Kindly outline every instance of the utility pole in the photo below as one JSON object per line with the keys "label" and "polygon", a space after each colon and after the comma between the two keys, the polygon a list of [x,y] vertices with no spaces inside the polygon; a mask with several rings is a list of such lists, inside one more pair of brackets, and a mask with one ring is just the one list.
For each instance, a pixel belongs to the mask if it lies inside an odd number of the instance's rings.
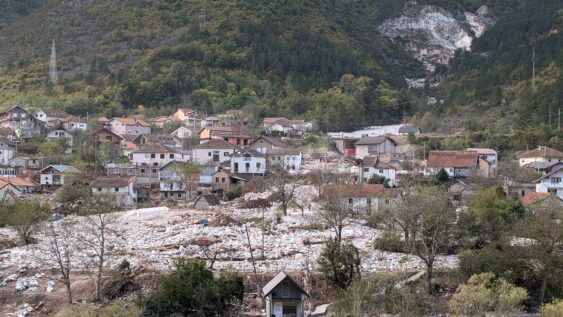
{"label": "utility pole", "polygon": [[550,133],[551,131],[551,105],[549,105],[548,115],[549,119],[549,123],[548,125]]}
{"label": "utility pole", "polygon": [[532,63],[533,69],[532,80],[532,84],[534,92],[535,92],[535,61],[535,46],[534,44],[533,49]]}
{"label": "utility pole", "polygon": [[49,78],[52,84],[56,84],[58,80],[57,66],[56,61],[56,52],[55,41],[53,38],[52,43],[51,54],[50,61]]}

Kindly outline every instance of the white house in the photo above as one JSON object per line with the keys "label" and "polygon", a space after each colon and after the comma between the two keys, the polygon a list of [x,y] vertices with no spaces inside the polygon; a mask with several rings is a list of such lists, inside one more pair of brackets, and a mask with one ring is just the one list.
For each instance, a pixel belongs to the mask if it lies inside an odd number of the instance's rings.
{"label": "white house", "polygon": [[524,153],[518,156],[519,160],[519,165],[523,166],[533,162],[561,162],[563,159],[563,152],[558,151],[552,148],[545,146],[539,146],[538,148]]}
{"label": "white house", "polygon": [[7,166],[0,166],[0,177],[9,178],[13,178],[17,176],[17,171],[15,167]]}
{"label": "white house", "polygon": [[151,125],[140,119],[134,118],[112,118],[108,123],[112,132],[118,135],[124,135],[131,134],[129,135],[151,134]]}
{"label": "white house", "polygon": [[135,176],[100,176],[91,183],[90,186],[93,196],[103,197],[101,199],[107,199],[113,204],[121,206],[133,206],[137,200],[137,192],[134,186],[136,178]]}
{"label": "white house", "polygon": [[72,148],[73,146],[73,135],[67,131],[63,129],[54,129],[56,130],[52,130],[47,134],[46,139],[50,141],[54,141],[58,140],[62,138],[66,138],[68,147],[65,151],[66,154],[71,154],[73,150]]}
{"label": "white house", "polygon": [[185,139],[190,138],[192,137],[194,133],[192,130],[185,126],[182,126],[180,127],[171,133],[171,135],[175,136],[181,139]]}
{"label": "white house", "polygon": [[160,198],[166,198],[178,200],[185,199],[187,195],[187,187],[183,177],[182,173],[178,171],[176,162],[171,162],[159,168],[158,174],[159,180]]}
{"label": "white house", "polygon": [[244,149],[233,153],[230,160],[231,172],[237,174],[241,174],[264,175],[266,172],[266,155],[257,151],[250,149]]}
{"label": "white house", "polygon": [[381,162],[377,156],[366,156],[363,160],[359,167],[359,172],[360,174],[358,179],[360,183],[367,183],[371,177],[375,175],[389,179],[389,186],[394,187],[397,185],[396,180],[396,169],[392,166],[383,162]]}
{"label": "white house", "polygon": [[551,172],[544,175],[535,181],[536,185],[536,192],[549,193],[556,194],[559,198],[563,199],[563,166],[559,166],[559,167],[555,169]]}
{"label": "white house", "polygon": [[12,145],[12,143],[5,139],[0,139],[0,165],[7,165],[10,161],[16,154],[15,146]]}
{"label": "white house", "polygon": [[79,170],[72,166],[66,165],[50,165],[40,171],[40,184],[43,186],[61,186],[65,184],[65,179],[69,176],[79,173]]}
{"label": "white house", "polygon": [[162,166],[173,161],[185,162],[189,160],[189,155],[178,152],[162,145],[158,144],[153,144],[145,145],[138,149],[133,151],[129,154],[129,158],[131,162],[135,165],[140,166],[155,166],[153,167]]}
{"label": "white house", "polygon": [[13,205],[22,194],[22,193],[17,187],[10,183],[2,180],[0,180],[0,208],[2,204],[3,205]]}
{"label": "white house", "polygon": [[487,177],[491,176],[491,163],[479,157],[478,152],[474,151],[430,151],[426,164],[426,168],[423,175],[427,176],[436,175],[442,168],[446,171],[450,177],[459,177],[478,176]]}
{"label": "white house", "polygon": [[254,140],[249,144],[249,148],[256,150],[262,153],[267,153],[271,150],[280,150],[288,148],[288,145],[284,141],[279,138],[268,136],[260,136]]}
{"label": "white house", "polygon": [[71,116],[70,115],[61,110],[55,109],[39,109],[33,113],[33,117],[40,121],[45,122],[47,123],[52,121],[61,120],[69,116]]}
{"label": "white house", "polygon": [[362,159],[366,156],[372,155],[376,155],[386,153],[395,153],[396,145],[395,141],[385,136],[379,136],[375,137],[364,137],[359,140],[355,143],[356,153],[356,159]]}
{"label": "white house", "polygon": [[78,116],[69,116],[61,120],[64,128],[68,131],[78,130],[82,131],[86,131],[87,129],[87,123],[85,120]]}
{"label": "white house", "polygon": [[298,149],[289,149],[272,149],[268,150],[267,154],[269,167],[277,165],[282,166],[286,170],[291,170],[296,171],[300,170],[300,167],[302,159],[302,152]]}
{"label": "white house", "polygon": [[235,146],[221,139],[212,139],[204,143],[198,145],[193,148],[192,153],[193,161],[194,161],[201,165],[214,164],[219,164],[224,162],[230,159],[236,148]]}

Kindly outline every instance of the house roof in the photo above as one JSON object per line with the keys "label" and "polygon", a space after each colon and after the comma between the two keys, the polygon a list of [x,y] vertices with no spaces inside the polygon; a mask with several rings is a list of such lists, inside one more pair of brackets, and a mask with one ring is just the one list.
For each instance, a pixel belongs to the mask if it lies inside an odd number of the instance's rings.
{"label": "house roof", "polygon": [[421,130],[417,127],[413,126],[402,126],[404,127],[400,127],[398,131],[400,133],[419,133],[420,131]]}
{"label": "house roof", "polygon": [[467,148],[466,151],[473,151],[478,152],[479,155],[497,155],[497,153],[494,149],[486,148]]}
{"label": "house roof", "polygon": [[136,176],[101,176],[97,178],[89,185],[92,187],[123,187],[128,186],[128,185],[136,180]]}
{"label": "house roof", "polygon": [[478,163],[478,153],[475,151],[430,151],[427,162],[427,167],[476,167]]}
{"label": "house roof", "polygon": [[328,188],[337,192],[344,197],[377,197],[381,193],[382,193],[384,189],[384,185],[380,184],[337,184],[335,185],[329,185]]}
{"label": "house roof", "polygon": [[132,152],[133,153],[177,153],[177,152],[162,145],[158,143],[154,143],[156,144],[152,144],[144,145],[138,149]]}
{"label": "house roof", "polygon": [[549,177],[550,177],[554,174],[562,170],[563,169],[563,165],[560,165],[555,168],[550,172],[544,175],[543,175],[539,178],[534,181],[534,182],[538,182]]}
{"label": "house roof", "polygon": [[272,149],[268,150],[266,154],[269,155],[299,155],[301,152],[301,150],[299,149],[283,148],[284,149]]}
{"label": "house roof", "polygon": [[239,157],[245,155],[243,154],[248,153],[255,157],[263,157],[267,156],[265,154],[255,150],[251,149],[247,148],[249,149],[245,149],[239,150],[234,152],[233,156],[235,157]]}
{"label": "house roof", "polygon": [[285,120],[290,121],[284,117],[266,117],[263,119],[263,123],[269,124],[273,124],[280,120]]}
{"label": "house roof", "polygon": [[194,204],[201,199],[205,199],[208,203],[210,205],[215,206],[220,204],[220,202],[216,195],[210,194],[203,194],[199,196],[194,203]]}
{"label": "house roof", "polygon": [[96,135],[103,132],[103,133],[107,133],[117,137],[121,139],[124,137],[114,133],[113,132],[106,128],[101,128],[90,134],[92,135]]}
{"label": "house roof", "polygon": [[160,116],[155,118],[151,121],[156,122],[162,122],[173,121],[177,121],[177,119],[175,117],[171,116]]}
{"label": "house roof", "polygon": [[49,117],[53,117],[62,119],[67,117],[70,116],[70,115],[63,111],[58,109],[39,109],[42,111]]}
{"label": "house roof", "polygon": [[396,168],[392,166],[381,161],[378,156],[365,156],[362,162],[362,165],[365,166],[373,167],[381,169],[391,169],[396,170]]}
{"label": "house roof", "polygon": [[128,118],[115,117],[109,121],[113,121],[114,120],[121,123],[125,125],[138,125],[146,127],[150,127],[151,125],[145,122],[144,120],[136,118]]}
{"label": "house roof", "polygon": [[105,123],[109,122],[109,119],[106,117],[101,117],[96,120],[101,123]]}
{"label": "house roof", "polygon": [[563,163],[558,161],[548,162],[537,161],[535,162],[531,162],[525,165],[525,167],[533,169],[538,169],[542,170],[547,169],[556,165],[563,165]]}
{"label": "house roof", "polygon": [[271,280],[262,288],[262,295],[265,297],[269,295],[279,284],[287,278],[291,280],[291,282],[297,286],[302,293],[309,297],[309,296],[305,290],[288,275],[283,271],[281,271]]}
{"label": "house roof", "polygon": [[385,140],[389,140],[394,144],[396,145],[395,141],[394,141],[388,137],[384,136],[378,136],[374,137],[364,137],[359,140],[355,143],[356,147],[358,145],[374,145],[383,143]]}
{"label": "house roof", "polygon": [[552,195],[550,193],[538,192],[529,192],[531,193],[526,193],[523,197],[519,198],[523,205],[529,205],[537,203],[542,201]]}
{"label": "house roof", "polygon": [[78,116],[70,115],[69,116],[62,119],[63,122],[69,122],[86,123],[86,121],[82,118]]}
{"label": "house roof", "polygon": [[209,127],[207,127],[203,128],[209,130],[212,135],[214,131],[224,131],[231,132],[234,134],[243,134],[247,133],[250,129],[248,126],[244,125],[231,125],[227,126]]}
{"label": "house roof", "polygon": [[122,140],[124,140],[128,142],[134,142],[136,139],[141,137],[141,135],[139,134],[124,134],[120,136],[124,139]]}
{"label": "house roof", "polygon": [[212,139],[204,143],[198,145],[193,148],[195,149],[233,149],[236,147],[231,144],[221,139]]}
{"label": "house roof", "polygon": [[50,168],[52,168],[62,173],[66,172],[73,173],[79,173],[80,171],[74,167],[69,165],[49,165],[40,171],[40,173]]}
{"label": "house roof", "polygon": [[17,177],[12,178],[8,178],[0,177],[0,181],[8,182],[17,187],[36,187],[37,185],[25,179]]}
{"label": "house roof", "polygon": [[524,153],[519,156],[519,158],[529,158],[542,157],[546,157],[563,158],[563,152],[561,152],[552,148],[545,146],[539,146],[538,148]]}
{"label": "house roof", "polygon": [[189,113],[195,113],[195,110],[194,110],[190,108],[179,108],[178,111],[180,111],[184,113],[184,114]]}
{"label": "house roof", "polygon": [[251,142],[250,145],[254,144],[254,143],[260,141],[258,140],[263,140],[272,145],[278,147],[283,147],[285,148],[289,146],[284,142],[284,141],[279,138],[268,136],[260,136]]}
{"label": "house roof", "polygon": [[14,135],[14,131],[11,128],[7,127],[8,128],[0,128],[0,135]]}

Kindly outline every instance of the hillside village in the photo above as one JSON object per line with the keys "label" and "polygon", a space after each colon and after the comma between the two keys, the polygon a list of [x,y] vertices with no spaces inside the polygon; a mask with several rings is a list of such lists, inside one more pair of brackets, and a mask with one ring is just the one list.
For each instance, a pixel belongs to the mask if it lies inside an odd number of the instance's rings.
{"label": "hillside village", "polygon": [[[563,196],[563,153],[547,146],[519,153],[516,160],[489,148],[467,148],[460,150],[426,150],[426,143],[441,137],[410,124],[368,128],[354,133],[319,133],[314,122],[279,117],[265,118],[259,126],[250,126],[228,114],[202,118],[194,109],[181,108],[169,116],[149,119],[137,116],[108,118],[82,118],[51,109],[28,110],[15,106],[0,114],[1,132],[0,197],[4,208],[13,208],[29,202],[46,209],[49,215],[37,221],[48,221],[50,230],[62,230],[73,222],[67,241],[81,241],[81,228],[89,218],[79,211],[86,209],[110,211],[113,215],[105,259],[99,266],[111,271],[125,261],[137,272],[166,271],[180,258],[202,258],[210,270],[232,270],[247,275],[248,283],[269,289],[288,279],[303,296],[296,309],[314,316],[313,310],[318,309],[320,317],[330,311],[330,300],[311,284],[311,278],[321,270],[325,244],[333,238],[351,245],[361,253],[358,269],[364,274],[387,273],[417,280],[425,273],[456,271],[460,265],[459,253],[438,251],[425,255],[399,246],[409,237],[397,210],[408,210],[410,200],[421,206],[436,203],[424,200],[443,197],[455,210],[458,224],[488,188],[499,187],[506,203],[531,210],[553,203],[560,207]],[[0,309],[1,313],[17,312],[18,316],[47,315],[61,305],[65,286],[81,289],[96,256],[95,249],[79,248],[69,256],[69,263],[76,272],[74,280],[57,277],[57,262],[51,258],[49,230],[37,229],[30,223],[34,243],[16,243],[23,236],[11,227],[1,228],[0,278],[2,287],[14,289],[18,295]],[[273,306],[246,306],[247,313],[276,310]],[[406,234],[403,242],[395,237],[403,230]],[[277,274],[271,285],[263,278]],[[438,186],[436,192],[428,191],[425,186]],[[75,296],[88,296],[76,289]]]}

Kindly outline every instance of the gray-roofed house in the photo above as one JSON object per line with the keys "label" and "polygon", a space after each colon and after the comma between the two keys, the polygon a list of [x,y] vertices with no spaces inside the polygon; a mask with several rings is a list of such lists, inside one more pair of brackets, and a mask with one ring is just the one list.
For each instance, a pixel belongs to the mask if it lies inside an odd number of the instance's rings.
{"label": "gray-roofed house", "polygon": [[378,136],[374,137],[364,137],[359,140],[355,143],[356,151],[356,159],[362,159],[366,156],[371,155],[377,155],[385,153],[394,153],[397,145],[391,138],[384,136]]}
{"label": "gray-roofed house", "polygon": [[192,206],[196,209],[206,209],[210,207],[211,206],[216,206],[220,204],[220,202],[216,195],[210,194],[201,194],[196,200]]}
{"label": "gray-roofed house", "polygon": [[266,156],[265,154],[252,149],[245,149],[243,150],[237,151],[232,154],[230,162],[231,170],[234,173],[246,174],[259,175],[263,176],[266,172]]}
{"label": "gray-roofed house", "polygon": [[304,317],[304,302],[309,295],[305,292],[306,291],[288,275],[283,271],[279,273],[262,288],[262,295],[266,300],[266,317],[283,317],[287,316]]}
{"label": "gray-roofed house", "polygon": [[256,139],[252,141],[249,145],[250,148],[263,153],[268,153],[272,150],[279,150],[287,148],[288,146],[284,141],[279,138],[268,136],[261,136]]}
{"label": "gray-roofed house", "polygon": [[45,186],[51,187],[52,186],[60,186],[64,185],[67,177],[73,174],[78,174],[79,170],[72,166],[66,165],[49,165],[40,171],[40,185]]}

